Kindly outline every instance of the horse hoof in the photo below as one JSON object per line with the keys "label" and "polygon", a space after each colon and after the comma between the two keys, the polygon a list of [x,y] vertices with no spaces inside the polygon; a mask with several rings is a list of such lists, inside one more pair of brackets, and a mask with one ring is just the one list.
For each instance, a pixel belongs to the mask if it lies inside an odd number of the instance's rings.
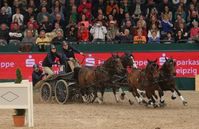
{"label": "horse hoof", "polygon": [[187,106],[188,102],[184,101],[183,100],[183,105],[186,106]]}
{"label": "horse hoof", "polygon": [[177,98],[175,96],[171,96],[171,99],[174,100]]}
{"label": "horse hoof", "polygon": [[144,104],[148,104],[147,103],[145,100],[142,100],[143,105]]}
{"label": "horse hoof", "polygon": [[132,105],[134,104],[134,101],[133,103],[130,99],[129,102],[129,104]]}
{"label": "horse hoof", "polygon": [[167,105],[164,103],[160,103],[159,106],[161,107],[165,107]]}
{"label": "horse hoof", "polygon": [[153,108],[157,108],[158,106],[159,105],[155,104],[154,103]]}
{"label": "horse hoof", "polygon": [[120,98],[122,100],[124,100],[124,96],[121,95]]}

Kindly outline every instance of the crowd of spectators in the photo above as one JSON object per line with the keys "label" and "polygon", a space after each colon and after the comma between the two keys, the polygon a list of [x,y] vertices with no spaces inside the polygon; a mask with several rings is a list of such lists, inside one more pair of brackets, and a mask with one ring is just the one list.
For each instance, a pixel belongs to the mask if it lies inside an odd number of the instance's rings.
{"label": "crowd of spectators", "polygon": [[109,42],[130,43],[136,44],[157,43],[164,41],[167,43],[176,43],[187,42],[187,40],[192,40],[192,42],[199,42],[199,29],[198,25],[199,19],[199,4],[198,0],[8,0],[0,0],[0,45],[12,44],[19,45],[27,44],[31,45],[36,44],[43,50],[43,46],[51,44],[60,44],[64,39],[73,42],[101,42],[105,41]]}

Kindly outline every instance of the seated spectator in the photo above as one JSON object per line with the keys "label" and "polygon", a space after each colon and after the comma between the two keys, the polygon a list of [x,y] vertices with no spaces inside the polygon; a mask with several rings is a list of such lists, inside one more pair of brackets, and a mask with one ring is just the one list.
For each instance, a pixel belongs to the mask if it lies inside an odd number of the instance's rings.
{"label": "seated spectator", "polygon": [[137,23],[137,27],[135,28],[133,34],[135,35],[133,36],[138,36],[138,32],[141,32],[143,36],[145,36],[146,38],[147,34],[146,28],[143,28],[141,22],[138,21]]}
{"label": "seated spectator", "polygon": [[129,29],[125,29],[124,32],[121,33],[119,39],[120,39],[120,43],[132,43],[132,35],[130,35],[130,33]]}
{"label": "seated spectator", "polygon": [[64,32],[62,28],[59,23],[56,22],[54,25],[54,28],[52,32],[54,32],[57,36],[57,34],[60,30],[63,35],[64,33]]}
{"label": "seated spectator", "polygon": [[[119,36],[119,30],[117,26],[115,21],[110,21],[108,28],[107,35],[107,40],[110,41],[115,41],[117,36]],[[132,39],[131,37],[130,41]]]}
{"label": "seated spectator", "polygon": [[20,10],[20,8],[16,8],[16,15],[15,13],[12,17],[12,22],[16,22],[20,25],[18,26],[22,26],[23,25],[24,17],[21,13]]}
{"label": "seated spectator", "polygon": [[157,26],[155,25],[157,24],[153,24],[152,27],[153,28],[150,28],[149,32],[148,30],[148,38],[152,37],[152,33],[154,30],[157,34],[157,37],[160,38],[160,32]]}
{"label": "seated spectator", "polygon": [[[125,18],[125,14],[124,9],[120,7],[119,10],[118,19],[117,20],[119,28],[121,26],[122,26],[123,23],[122,23]],[[129,17],[129,19],[130,19],[130,18]],[[125,22],[125,21],[124,20],[124,22]]]}
{"label": "seated spectator", "polygon": [[85,0],[82,0],[82,2],[78,7],[78,13],[82,15],[83,13],[89,21],[91,18],[91,13],[92,5],[89,1]]}
{"label": "seated spectator", "polygon": [[186,43],[187,42],[185,37],[183,36],[183,32],[179,30],[176,35],[175,41],[178,43]]}
{"label": "seated spectator", "polygon": [[142,31],[138,31],[138,34],[134,36],[134,39],[133,37],[134,44],[145,44],[146,42],[146,36],[142,35]]}
{"label": "seated spectator", "polygon": [[114,0],[110,0],[106,8],[106,15],[112,14],[111,13],[113,9],[116,9],[117,13],[119,13],[119,8],[117,4]]}
{"label": "seated spectator", "polygon": [[54,11],[51,13],[51,17],[53,22],[55,21],[57,13],[59,15],[60,15],[62,20],[64,20],[64,15],[61,11],[59,7],[55,7]]}
{"label": "seated spectator", "polygon": [[56,37],[52,39],[51,43],[55,45],[61,45],[64,40],[65,40],[63,35],[63,31],[59,30],[57,30],[56,34],[57,36]]}
{"label": "seated spectator", "polygon": [[100,9],[101,14],[105,14],[106,10],[106,5],[107,3],[103,0],[93,0],[92,3],[92,13],[94,17],[97,17],[99,14],[98,10],[99,11]]}
{"label": "seated spectator", "polygon": [[5,10],[6,16],[7,14],[10,19],[12,15],[12,9],[8,4],[5,0],[4,5],[1,9]]}
{"label": "seated spectator", "polygon": [[183,33],[184,38],[186,38],[187,40],[188,36],[188,32],[186,28],[184,23],[179,23],[179,24],[176,29],[176,34],[179,30],[180,31]]}
{"label": "seated spectator", "polygon": [[120,7],[122,7],[125,13],[127,12],[131,14],[132,14],[132,3],[131,2],[133,1],[127,0],[122,0],[124,1],[120,2]]}
{"label": "seated spectator", "polygon": [[144,20],[144,16],[140,15],[138,22],[140,22],[142,27],[142,28],[146,28],[146,21]]}
{"label": "seated spectator", "polygon": [[167,44],[174,43],[175,41],[173,37],[172,38],[172,33],[171,32],[167,32],[167,36],[164,38],[164,42],[162,43]]}
{"label": "seated spectator", "polygon": [[138,20],[141,14],[143,13],[144,7],[141,2],[141,0],[136,0],[134,4],[133,5],[133,10],[132,8],[133,12],[133,15],[132,15],[135,20]]}
{"label": "seated spectator", "polygon": [[88,28],[83,24],[85,23],[81,23],[81,24],[78,30],[78,40],[82,42],[85,42],[89,40],[89,32]]}
{"label": "seated spectator", "polygon": [[161,22],[161,34],[163,37],[166,36],[167,32],[173,31],[172,30],[173,25],[171,21],[169,21],[169,17],[165,16],[164,16]]}
{"label": "seated spectator", "polygon": [[6,14],[6,9],[5,8],[1,8],[0,17],[0,24],[4,23],[9,24],[10,24],[10,21],[9,18],[10,20],[9,15]]}
{"label": "seated spectator", "polygon": [[49,22],[51,22],[51,17],[47,10],[47,9],[44,5],[41,9],[41,13],[40,11],[37,15],[37,22],[41,25],[44,20],[45,17],[48,17]]}
{"label": "seated spectator", "polygon": [[152,31],[151,33],[152,35],[150,38],[149,36],[148,43],[160,43],[160,37],[158,37],[158,35],[156,31]]}
{"label": "seated spectator", "polygon": [[35,44],[36,39],[37,38],[33,36],[33,34],[32,30],[28,30],[27,29],[26,34],[22,40],[20,46],[20,51],[25,52],[29,52],[34,44]]}
{"label": "seated spectator", "polygon": [[190,38],[191,40],[196,38],[197,36],[198,38],[199,32],[198,21],[195,20],[192,22],[193,26],[191,29],[190,34]]}
{"label": "seated spectator", "polygon": [[77,41],[77,29],[75,25],[71,24],[66,30],[66,36],[68,41]]}
{"label": "seated spectator", "polygon": [[[111,20],[118,19],[118,12],[116,8],[113,8],[112,12],[109,15],[111,15],[113,17],[113,19],[111,19]],[[110,19],[109,20],[110,20]]]}
{"label": "seated spectator", "polygon": [[162,20],[164,17],[168,17],[169,20],[172,21],[172,13],[169,9],[168,5],[167,5],[163,7],[165,8],[164,9],[162,13],[161,14]]}
{"label": "seated spectator", "polygon": [[72,7],[71,13],[69,17],[69,24],[76,24],[77,22],[77,15],[78,17],[77,8],[74,4]]}
{"label": "seated spectator", "polygon": [[60,28],[63,28],[61,29],[65,30],[65,21],[62,19],[60,14],[56,14],[55,16],[54,25],[54,27],[56,23],[59,24]]}
{"label": "seated spectator", "polygon": [[186,20],[186,14],[184,10],[182,5],[179,5],[176,12],[175,13],[174,17],[176,20],[178,14],[179,15],[185,20]]}
{"label": "seated spectator", "polygon": [[46,46],[50,45],[50,40],[46,35],[46,34],[45,30],[41,30],[39,34],[39,36],[36,40],[36,44],[38,47],[40,52],[41,51],[45,51],[46,50]]}
{"label": "seated spectator", "polygon": [[32,23],[30,21],[27,25],[27,29],[25,29],[24,34],[25,37],[27,33],[25,32],[28,30],[32,31],[33,37],[37,37],[38,35],[38,30],[33,26],[36,26]]}
{"label": "seated spectator", "polygon": [[153,16],[158,17],[158,11],[156,7],[154,6],[156,5],[151,5],[153,6],[148,6],[147,11],[146,17],[149,18]]}
{"label": "seated spectator", "polygon": [[[33,7],[29,6],[26,11],[24,15],[24,23],[26,26],[31,18],[33,19],[36,19],[36,13],[34,11]],[[35,21],[36,23],[36,20]]]}
{"label": "seated spectator", "polygon": [[149,17],[151,18],[146,21],[148,21],[147,24],[147,28],[151,29],[153,24],[155,24],[157,28],[160,28],[160,22],[157,18],[156,16],[151,16],[153,17]]}
{"label": "seated spectator", "polygon": [[88,29],[90,25],[89,21],[87,20],[85,15],[83,13],[81,16],[81,19],[78,24],[78,27],[80,27],[80,25],[84,24],[84,26]]}
{"label": "seated spectator", "polygon": [[9,29],[6,24],[2,23],[1,25],[0,32],[0,46],[4,46],[8,44],[7,43],[9,36],[8,38],[9,30]]}
{"label": "seated spectator", "polygon": [[47,16],[44,16],[42,23],[39,25],[39,30],[45,30],[45,32],[51,32],[53,28],[52,24],[49,20]]}
{"label": "seated spectator", "polygon": [[9,39],[9,44],[19,45],[21,42],[23,36],[22,31],[20,28],[21,27],[17,24],[19,23],[13,23],[9,33],[9,37],[10,41]]}
{"label": "seated spectator", "polygon": [[95,24],[94,25],[90,30],[90,34],[91,33],[93,37],[93,41],[91,42],[95,42],[100,41],[98,42],[102,41],[105,41],[105,35],[107,34],[107,30],[105,26],[103,26],[101,21],[99,21]]}
{"label": "seated spectator", "polygon": [[33,29],[39,29],[39,26],[37,22],[34,18],[34,16],[31,16],[27,23],[27,25],[28,27],[30,23],[31,24],[33,25]]}

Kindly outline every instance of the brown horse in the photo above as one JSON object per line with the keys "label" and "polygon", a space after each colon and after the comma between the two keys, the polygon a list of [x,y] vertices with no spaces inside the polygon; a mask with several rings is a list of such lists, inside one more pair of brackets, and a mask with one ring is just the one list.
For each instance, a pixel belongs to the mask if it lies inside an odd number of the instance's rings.
{"label": "brown horse", "polygon": [[[159,84],[159,85],[163,91],[165,91],[169,90],[173,93],[171,98],[174,99],[176,99],[176,92],[177,94],[181,99],[183,104],[186,105],[187,103],[178,90],[176,86],[175,78],[176,74],[175,68],[176,64],[174,60],[171,58],[167,59],[166,57],[165,59],[166,60],[165,62],[161,68],[160,71],[158,80]],[[164,103],[164,101],[162,97],[161,103]]]}
{"label": "brown horse", "polygon": [[109,59],[111,59],[106,61],[105,62],[103,65],[96,68],[96,75],[98,79],[99,80],[103,78],[107,78],[106,79],[105,81],[101,81],[99,85],[98,89],[101,93],[101,99],[103,102],[103,97],[105,89],[107,88],[111,88],[113,92],[116,102],[119,102],[119,100],[117,96],[116,91],[119,87],[120,86],[116,83],[122,78],[122,76],[125,71],[123,70],[125,70],[123,66],[119,56],[117,55],[113,55],[112,57],[116,59],[114,60],[113,61],[110,57]]}
{"label": "brown horse", "polygon": [[[132,72],[128,74],[128,81],[130,89],[134,97],[137,99],[138,103],[144,102],[143,99],[138,92],[137,89],[142,90],[144,90],[146,93],[146,95],[149,100],[148,104],[152,104],[155,108],[156,106],[157,108],[156,99],[158,99],[157,95],[155,93],[156,89],[157,91],[158,89],[159,93],[162,93],[157,81],[158,75],[159,75],[158,71],[159,67],[157,63],[156,64],[157,60],[153,61],[149,61],[148,59],[148,63],[145,69],[141,70],[137,69],[132,70]],[[162,96],[161,94],[160,96]]]}
{"label": "brown horse", "polygon": [[[101,103],[101,101],[98,97],[97,94],[97,90],[105,87],[108,82],[110,82],[113,75],[123,72],[123,66],[120,60],[117,56],[113,56],[106,60],[103,65],[99,66],[95,69],[86,68],[86,67],[79,68],[75,68],[75,74],[76,78],[78,81],[79,86],[81,90],[83,100],[86,102],[87,102],[86,98],[83,96],[87,96],[85,95],[92,93],[93,97],[93,99],[89,102],[93,102],[97,97],[98,102]],[[91,89],[91,92],[87,92],[90,91]]]}

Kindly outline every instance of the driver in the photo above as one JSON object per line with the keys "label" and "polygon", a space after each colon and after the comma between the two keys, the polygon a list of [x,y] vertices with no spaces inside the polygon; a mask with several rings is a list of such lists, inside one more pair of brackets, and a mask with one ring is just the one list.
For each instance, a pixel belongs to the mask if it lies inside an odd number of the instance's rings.
{"label": "driver", "polygon": [[[51,45],[50,47],[50,51],[47,55],[43,61],[42,65],[45,73],[48,74],[47,78],[52,75],[54,75],[54,73],[52,69],[52,65],[58,64],[58,65],[62,62],[61,57],[57,52],[56,49],[55,45]],[[59,60],[59,62],[55,62],[56,58],[60,59]]]}
{"label": "driver", "polygon": [[73,72],[75,67],[79,67],[80,66],[77,60],[76,59],[74,54],[77,53],[81,54],[82,56],[83,54],[83,52],[81,52],[75,49],[69,45],[68,44],[66,41],[63,41],[62,46],[62,57],[64,61],[68,61],[66,62],[68,63],[70,67],[72,72]]}
{"label": "driver", "polygon": [[40,69],[38,64],[34,64],[33,67],[32,77],[33,87],[37,87],[36,86],[41,79],[42,81],[42,79],[44,75],[42,70]]}

